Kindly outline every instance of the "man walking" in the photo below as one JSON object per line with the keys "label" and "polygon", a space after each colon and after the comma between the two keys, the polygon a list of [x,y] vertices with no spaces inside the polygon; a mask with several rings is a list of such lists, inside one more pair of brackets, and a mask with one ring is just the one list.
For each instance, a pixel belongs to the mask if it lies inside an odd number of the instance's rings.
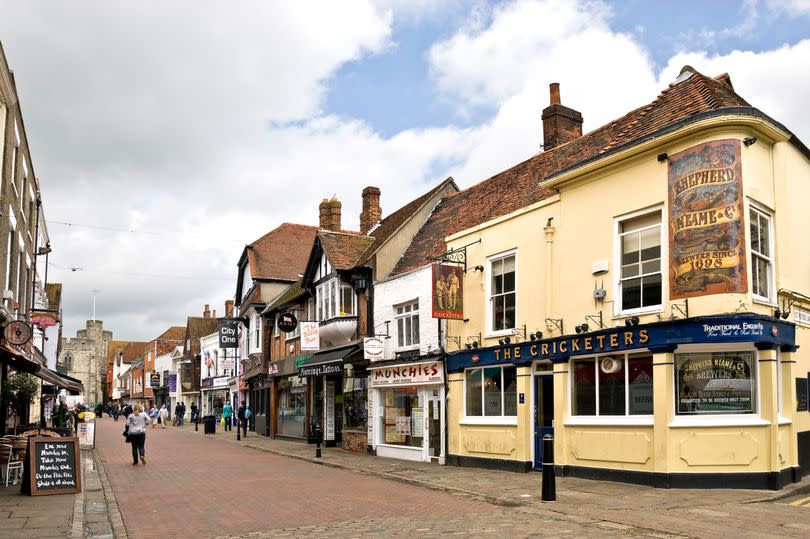
{"label": "man walking", "polygon": [[180,411],[178,418],[179,425],[182,427],[184,422],[184,418],[186,410],[186,408],[185,404],[181,402]]}
{"label": "man walking", "polygon": [[246,438],[247,424],[246,411],[247,407],[246,406],[246,402],[243,400],[240,407],[238,408],[237,415],[239,422],[239,427],[237,428],[242,428],[243,433],[242,436]]}

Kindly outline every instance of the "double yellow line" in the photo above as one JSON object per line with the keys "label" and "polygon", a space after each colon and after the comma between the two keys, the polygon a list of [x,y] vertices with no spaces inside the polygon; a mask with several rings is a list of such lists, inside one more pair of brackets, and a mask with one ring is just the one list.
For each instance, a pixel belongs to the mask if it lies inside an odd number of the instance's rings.
{"label": "double yellow line", "polygon": [[[806,497],[789,503],[789,505],[794,506],[803,506],[805,503],[810,502],[810,497]],[[810,503],[806,506],[810,507]]]}

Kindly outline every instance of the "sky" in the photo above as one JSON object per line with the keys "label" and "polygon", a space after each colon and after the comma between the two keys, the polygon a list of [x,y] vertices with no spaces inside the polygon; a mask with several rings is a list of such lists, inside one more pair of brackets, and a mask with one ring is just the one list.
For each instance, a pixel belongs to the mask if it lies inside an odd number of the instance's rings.
{"label": "sky", "polygon": [[334,194],[343,204],[343,228],[358,229],[362,188],[379,186],[384,216],[451,176],[464,189],[539,152],[542,139],[540,113],[548,103],[548,83],[560,82],[562,103],[582,112],[586,132],[653,100],[688,64],[710,77],[729,72],[736,92],[810,144],[810,0],[692,1],[456,0],[296,1],[95,1],[65,2],[0,0],[0,39],[14,73],[52,245],[48,281],[63,283],[64,335],[73,335],[92,315],[95,295],[97,317],[120,340],[151,340],[171,325],[184,325],[187,315],[201,316],[204,303],[224,315],[224,301],[234,295],[238,260],[244,246],[285,221],[317,225],[319,201]]}

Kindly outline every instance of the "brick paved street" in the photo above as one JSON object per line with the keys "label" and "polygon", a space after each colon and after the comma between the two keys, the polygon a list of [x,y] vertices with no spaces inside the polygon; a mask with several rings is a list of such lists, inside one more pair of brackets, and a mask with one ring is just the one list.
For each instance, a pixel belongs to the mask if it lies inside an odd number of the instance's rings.
{"label": "brick paved street", "polygon": [[558,503],[542,505],[537,498],[539,475],[425,465],[364,456],[332,448],[325,450],[321,465],[304,460],[312,457],[312,446],[261,437],[251,433],[245,441],[235,441],[233,432],[206,436],[190,427],[147,432],[147,466],[131,466],[130,451],[120,434],[123,425],[104,418],[99,425],[98,450],[117,500],[129,537],[272,537],[692,537],[719,538],[806,537],[810,531],[810,509],[788,503],[810,495],[797,493],[786,500],[755,502],[778,494],[765,491],[717,490],[662,490],[623,484],[559,478]]}

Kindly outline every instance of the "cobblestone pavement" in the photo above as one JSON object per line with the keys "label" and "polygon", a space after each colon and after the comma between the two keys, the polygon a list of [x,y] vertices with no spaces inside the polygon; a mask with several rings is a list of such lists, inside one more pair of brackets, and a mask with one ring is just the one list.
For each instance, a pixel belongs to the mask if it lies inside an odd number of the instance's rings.
{"label": "cobblestone pavement", "polygon": [[0,537],[7,538],[33,538],[68,537],[73,523],[74,508],[81,500],[81,494],[74,494],[32,497],[20,494],[20,485],[4,487],[0,482]]}
{"label": "cobblestone pavement", "polygon": [[[441,466],[373,457],[333,448],[324,449],[322,459],[314,459],[314,447],[294,441],[272,440],[251,433],[238,443],[233,432],[206,435],[190,426],[147,433],[147,466],[131,466],[129,447],[122,442],[119,425],[105,419],[99,427],[98,447],[130,537],[174,536],[233,537],[444,537],[688,537],[721,538],[807,537],[810,533],[810,510],[775,498],[793,495],[789,500],[810,496],[810,480],[779,493],[747,490],[669,490],[570,478],[558,478],[558,501],[547,505],[539,501],[540,475]],[[180,499],[178,512],[171,501]]]}

